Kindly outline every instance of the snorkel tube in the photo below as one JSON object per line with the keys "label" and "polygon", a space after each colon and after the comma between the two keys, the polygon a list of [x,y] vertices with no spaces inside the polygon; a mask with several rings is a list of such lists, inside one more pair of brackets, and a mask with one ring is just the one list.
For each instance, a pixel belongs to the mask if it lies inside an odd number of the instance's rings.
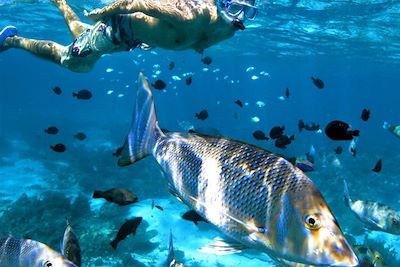
{"label": "snorkel tube", "polygon": [[237,30],[245,30],[245,27],[242,20],[241,20],[236,17],[229,15],[226,11],[228,5],[232,3],[232,0],[216,0],[216,4],[219,12],[224,20],[229,23],[232,24],[236,31]]}

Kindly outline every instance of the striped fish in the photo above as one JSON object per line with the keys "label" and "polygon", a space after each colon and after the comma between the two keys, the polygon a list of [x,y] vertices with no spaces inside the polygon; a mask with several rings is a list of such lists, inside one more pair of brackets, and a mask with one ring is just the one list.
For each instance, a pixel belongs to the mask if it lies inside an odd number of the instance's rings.
{"label": "striped fish", "polygon": [[301,171],[283,158],[265,150],[242,142],[220,137],[207,136],[191,133],[161,132],[156,116],[153,99],[147,79],[140,72],[137,84],[136,105],[134,109],[132,127],[124,144],[118,164],[124,167],[149,155],[154,156],[164,171],[172,193],[187,205],[229,237],[249,247],[255,248],[267,253],[273,258],[288,265],[298,263],[319,266],[356,266],[358,261],[323,197],[309,178]]}
{"label": "striped fish", "polygon": [[389,233],[393,234],[400,235],[400,215],[393,209],[387,206],[377,202],[372,201],[356,200],[353,201],[350,197],[346,181],[344,179],[344,197],[345,203],[356,216],[363,222],[365,226],[373,230],[383,231]]}
{"label": "striped fish", "polygon": [[0,267],[78,267],[72,263],[64,258],[61,254],[53,250],[46,245],[37,241],[32,240],[28,239],[18,239],[11,237],[5,238],[0,238]]}

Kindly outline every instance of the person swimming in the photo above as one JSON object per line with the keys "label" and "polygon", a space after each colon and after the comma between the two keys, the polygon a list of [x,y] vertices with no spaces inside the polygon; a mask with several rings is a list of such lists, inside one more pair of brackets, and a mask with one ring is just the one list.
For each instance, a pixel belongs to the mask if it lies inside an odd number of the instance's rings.
{"label": "person swimming", "polygon": [[5,27],[0,33],[0,52],[9,48],[19,48],[30,52],[37,56],[54,62],[76,72],[87,72],[91,70],[98,59],[104,54],[122,51],[128,51],[136,48],[147,49],[157,47],[176,51],[189,49],[193,49],[200,52],[209,47],[221,41],[232,37],[236,31],[245,29],[244,22],[248,20],[252,20],[256,17],[258,9],[254,5],[256,0],[206,0],[202,1],[174,0],[165,1],[153,0],[120,0],[100,9],[95,9],[90,12],[85,12],[85,16],[95,22],[94,26],[83,23],[65,0],[51,0],[61,12],[75,40],[69,46],[64,46],[52,41],[30,39],[19,36],[16,28],[12,26]]}

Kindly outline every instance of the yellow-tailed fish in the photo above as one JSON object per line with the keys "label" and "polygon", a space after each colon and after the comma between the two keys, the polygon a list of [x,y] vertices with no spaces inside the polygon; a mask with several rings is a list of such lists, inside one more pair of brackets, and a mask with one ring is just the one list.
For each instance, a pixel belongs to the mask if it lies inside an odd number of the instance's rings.
{"label": "yellow-tailed fish", "polygon": [[354,200],[354,201],[350,198],[348,189],[346,181],[344,179],[344,197],[345,203],[356,216],[363,222],[365,226],[373,230],[383,231],[389,233],[393,234],[400,235],[400,215],[393,209],[383,204],[374,201]]}
{"label": "yellow-tailed fish", "polygon": [[245,245],[268,253],[272,258],[285,260],[286,264],[290,262],[321,266],[356,266],[358,261],[322,195],[309,178],[285,159],[265,150],[249,144],[221,137],[206,136],[192,133],[161,132],[156,116],[153,99],[147,79],[140,72],[137,84],[136,105],[134,109],[132,126],[124,145],[118,164],[124,167],[149,155],[154,156],[166,174],[171,192],[187,205],[229,237]]}
{"label": "yellow-tailed fish", "polygon": [[0,238],[0,267],[79,267],[66,259],[59,253],[55,251],[46,245],[37,241],[32,240],[28,239],[18,239],[11,237],[7,237],[5,238]]}

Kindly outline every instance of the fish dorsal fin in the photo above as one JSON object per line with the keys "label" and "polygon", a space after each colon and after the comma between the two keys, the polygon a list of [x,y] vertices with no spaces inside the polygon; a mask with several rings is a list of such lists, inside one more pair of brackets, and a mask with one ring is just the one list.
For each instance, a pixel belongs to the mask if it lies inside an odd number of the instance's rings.
{"label": "fish dorsal fin", "polygon": [[199,249],[197,250],[203,253],[219,255],[228,255],[238,253],[240,253],[247,248],[246,246],[240,243],[233,241],[229,240],[229,241],[219,237],[216,237],[211,243],[207,244]]}

